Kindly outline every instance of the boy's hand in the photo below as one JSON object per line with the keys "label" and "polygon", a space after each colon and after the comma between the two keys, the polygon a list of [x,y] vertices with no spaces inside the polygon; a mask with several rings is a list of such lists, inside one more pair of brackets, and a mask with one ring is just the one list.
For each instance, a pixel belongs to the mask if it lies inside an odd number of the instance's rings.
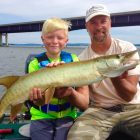
{"label": "boy's hand", "polygon": [[29,98],[32,102],[33,100],[33,103],[39,106],[46,104],[45,103],[45,99],[43,95],[42,94],[42,90],[39,88],[34,88],[30,91],[29,96]]}
{"label": "boy's hand", "polygon": [[62,61],[60,62],[53,62],[48,64],[47,67],[55,67],[59,65],[61,65],[65,63],[66,62]]}

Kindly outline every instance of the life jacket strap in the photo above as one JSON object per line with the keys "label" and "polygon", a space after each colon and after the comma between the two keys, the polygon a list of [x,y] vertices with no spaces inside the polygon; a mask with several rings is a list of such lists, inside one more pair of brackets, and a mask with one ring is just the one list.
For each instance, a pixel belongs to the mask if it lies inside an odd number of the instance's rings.
{"label": "life jacket strap", "polygon": [[51,104],[47,104],[43,106],[40,107],[35,105],[36,106],[32,106],[35,108],[42,111],[42,112],[47,113],[50,111],[60,112],[65,110],[71,107],[71,104],[67,102],[68,103],[62,104],[56,104],[58,105]]}

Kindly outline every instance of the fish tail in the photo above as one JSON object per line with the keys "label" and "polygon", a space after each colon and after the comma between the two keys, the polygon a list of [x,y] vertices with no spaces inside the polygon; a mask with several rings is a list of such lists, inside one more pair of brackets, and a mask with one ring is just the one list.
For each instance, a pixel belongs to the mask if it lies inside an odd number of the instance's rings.
{"label": "fish tail", "polygon": [[[6,87],[7,89],[14,83],[19,79],[19,76],[8,76],[4,77],[1,77],[0,80],[0,85],[2,85]],[[3,116],[4,112],[5,111],[7,106],[5,105],[8,105],[4,102],[5,94],[6,93],[4,93],[0,100],[0,118]]]}
{"label": "fish tail", "polygon": [[19,79],[20,76],[8,76],[0,78],[0,85],[3,85],[8,88],[15,82]]}
{"label": "fish tail", "polygon": [[2,104],[0,99],[0,117],[1,119],[4,113],[2,108]]}
{"label": "fish tail", "polygon": [[3,96],[1,100],[0,98],[0,118],[2,118],[8,106],[7,101],[4,101],[3,98]]}

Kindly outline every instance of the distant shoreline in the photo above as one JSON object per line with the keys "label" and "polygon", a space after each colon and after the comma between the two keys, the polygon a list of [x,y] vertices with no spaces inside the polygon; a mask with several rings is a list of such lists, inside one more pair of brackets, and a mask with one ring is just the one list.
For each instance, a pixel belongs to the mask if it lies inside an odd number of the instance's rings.
{"label": "distant shoreline", "polygon": [[[25,46],[30,47],[43,47],[43,44],[31,43],[27,43],[19,44],[9,43],[9,46],[12,47],[18,47],[16,46],[21,47],[27,47]],[[68,43],[67,46],[72,47],[83,47],[81,48],[89,46],[89,43]],[[140,44],[133,44],[137,47],[140,47]],[[3,47],[7,45],[4,43],[3,43],[2,47],[3,45]]]}
{"label": "distant shoreline", "polygon": [[[21,47],[26,48],[44,48],[44,46],[25,46],[27,45],[23,46],[25,45],[19,46],[15,46],[12,45],[8,46],[0,46],[3,47],[7,48],[5,47],[18,48],[23,48]],[[75,49],[81,49],[79,48],[83,49],[89,46],[66,46],[66,48]]]}
{"label": "distant shoreline", "polygon": [[[9,45],[8,43],[9,47],[42,47],[45,45],[41,44],[33,44],[35,43],[31,44],[33,43],[21,44],[13,44],[9,43]],[[81,48],[86,47],[90,44],[86,43],[68,43],[67,46],[70,47],[83,47]],[[2,46],[4,46],[2,47],[6,46],[5,42]]]}

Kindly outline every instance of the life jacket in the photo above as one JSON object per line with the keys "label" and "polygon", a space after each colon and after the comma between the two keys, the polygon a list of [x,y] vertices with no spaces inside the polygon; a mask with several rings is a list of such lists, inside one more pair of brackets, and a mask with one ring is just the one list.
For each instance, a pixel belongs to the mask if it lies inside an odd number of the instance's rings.
{"label": "life jacket", "polygon": [[[46,67],[48,63],[51,63],[46,54],[46,52],[42,53],[34,58],[37,58],[38,62],[39,62],[40,68],[45,67]],[[66,63],[73,62],[73,60],[71,54],[67,52],[62,51],[60,55],[61,60],[65,62]]]}
{"label": "life jacket", "polygon": [[[55,98],[53,97],[50,102],[51,103],[41,106],[39,106],[33,105],[34,108],[37,109],[46,114],[46,118],[62,118],[68,116],[73,117],[71,118],[76,118],[77,116],[77,112],[75,107],[73,107],[67,99],[61,99]],[[46,52],[45,52],[35,57],[38,61],[39,67],[41,68],[46,67],[48,63],[51,63],[46,54]],[[74,61],[72,56],[73,55],[67,52],[62,51],[60,55],[61,61],[64,61],[66,63],[72,62]],[[30,111],[31,112],[31,114],[35,114],[34,110]],[[35,117],[37,118],[32,118],[32,120],[35,120],[40,118]],[[77,57],[75,54],[74,57],[75,55],[77,59]]]}

